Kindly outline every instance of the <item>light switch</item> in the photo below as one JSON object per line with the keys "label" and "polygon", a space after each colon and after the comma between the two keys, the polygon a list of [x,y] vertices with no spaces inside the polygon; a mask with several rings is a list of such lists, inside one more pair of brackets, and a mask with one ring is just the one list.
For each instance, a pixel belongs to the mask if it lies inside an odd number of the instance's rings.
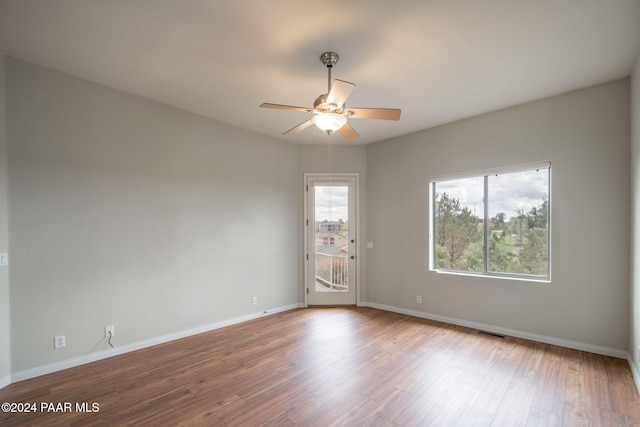
{"label": "light switch", "polygon": [[0,253],[0,266],[8,266],[8,254],[6,253]]}
{"label": "light switch", "polygon": [[367,249],[373,249],[373,242],[367,242]]}

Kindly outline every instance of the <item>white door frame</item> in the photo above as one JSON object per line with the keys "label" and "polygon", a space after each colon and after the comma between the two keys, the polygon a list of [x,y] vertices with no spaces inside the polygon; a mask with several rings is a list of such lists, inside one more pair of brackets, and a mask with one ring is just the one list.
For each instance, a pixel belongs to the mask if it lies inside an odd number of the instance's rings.
{"label": "white door frame", "polygon": [[354,191],[355,203],[355,210],[354,215],[356,223],[355,240],[355,304],[360,306],[360,220],[359,173],[304,173],[304,177],[303,190],[304,194],[303,233],[304,237],[303,248],[304,251],[303,256],[304,266],[303,293],[304,307],[309,307],[309,298],[308,289],[311,285],[315,286],[315,280],[313,284],[309,283],[310,264],[308,259],[311,255],[309,252],[310,245],[309,238],[309,226],[313,226],[310,220],[309,204],[310,200],[309,191],[309,181],[318,179],[328,181],[334,181],[338,182],[342,179],[353,179],[355,183]]}

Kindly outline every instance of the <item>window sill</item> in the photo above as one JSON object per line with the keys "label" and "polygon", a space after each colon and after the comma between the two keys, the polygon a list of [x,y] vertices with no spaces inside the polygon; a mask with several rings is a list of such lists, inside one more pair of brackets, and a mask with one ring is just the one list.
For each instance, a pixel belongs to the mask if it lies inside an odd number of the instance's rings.
{"label": "window sill", "polygon": [[485,278],[506,280],[528,282],[543,283],[550,284],[552,279],[546,277],[524,276],[516,276],[500,274],[484,273],[480,272],[476,273],[472,272],[464,272],[448,270],[430,269],[430,273],[431,272],[442,274],[471,277],[478,277]]}

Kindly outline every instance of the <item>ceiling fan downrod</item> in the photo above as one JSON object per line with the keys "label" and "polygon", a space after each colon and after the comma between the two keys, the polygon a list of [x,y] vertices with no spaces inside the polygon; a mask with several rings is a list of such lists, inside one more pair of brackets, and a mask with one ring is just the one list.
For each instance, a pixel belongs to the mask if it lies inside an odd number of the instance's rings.
{"label": "ceiling fan downrod", "polygon": [[321,62],[327,67],[328,71],[328,86],[327,93],[330,93],[332,81],[331,76],[332,67],[338,62],[339,58],[338,54],[334,52],[324,52],[320,57]]}

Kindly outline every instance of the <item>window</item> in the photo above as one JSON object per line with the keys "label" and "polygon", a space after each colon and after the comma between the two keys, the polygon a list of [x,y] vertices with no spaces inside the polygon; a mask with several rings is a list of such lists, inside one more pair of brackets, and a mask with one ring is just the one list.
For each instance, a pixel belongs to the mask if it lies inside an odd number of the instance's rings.
{"label": "window", "polygon": [[542,163],[432,179],[430,183],[430,268],[437,271],[487,275],[546,281],[550,281],[550,162]]}

